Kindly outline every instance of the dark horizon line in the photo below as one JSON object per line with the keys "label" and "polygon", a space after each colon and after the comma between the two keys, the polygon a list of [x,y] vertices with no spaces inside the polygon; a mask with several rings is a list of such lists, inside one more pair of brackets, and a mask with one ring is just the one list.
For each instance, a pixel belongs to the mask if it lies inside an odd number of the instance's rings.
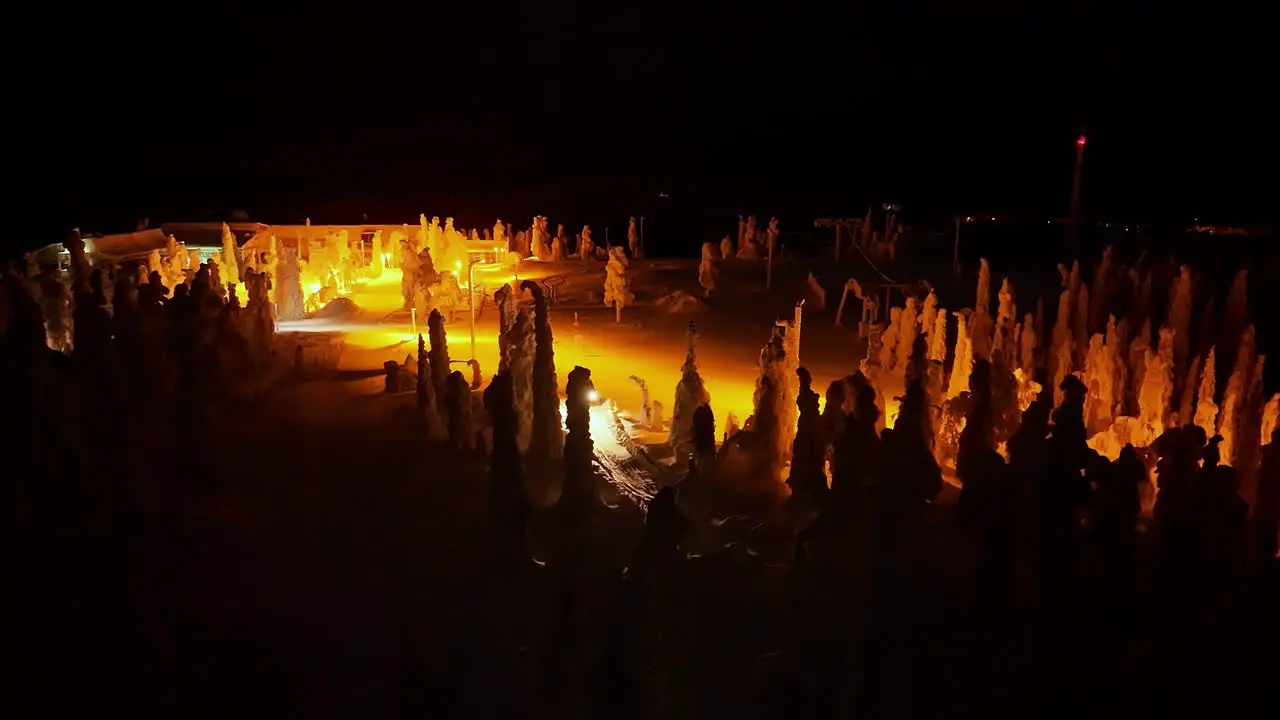
{"label": "dark horizon line", "polygon": [[[956,215],[993,216],[1039,222],[1063,218],[1067,213],[1066,183],[1060,198],[1013,189],[999,193],[983,192],[981,186],[957,194],[916,189],[893,192],[891,182],[875,191],[872,178],[825,182],[820,179],[789,176],[745,179],[727,172],[678,173],[605,171],[482,184],[464,181],[450,187],[430,180],[412,192],[392,179],[373,178],[361,191],[343,192],[339,187],[300,192],[297,185],[269,183],[260,175],[254,184],[270,185],[234,195],[202,187],[149,188],[125,185],[141,199],[154,194],[154,199],[141,201],[112,192],[86,197],[80,211],[66,209],[79,203],[63,194],[62,205],[25,215],[28,234],[59,241],[73,226],[89,232],[130,232],[141,218],[181,222],[229,220],[234,211],[244,211],[252,221],[268,217],[280,224],[300,223],[308,216],[318,224],[360,224],[362,214],[381,224],[414,223],[421,212],[486,224],[493,220],[473,220],[472,215],[513,218],[538,215],[582,218],[647,214],[706,218],[755,213],[795,218],[858,217],[887,201],[903,205],[907,221],[927,222]],[[1280,222],[1270,205],[1267,210],[1241,211],[1248,204],[1215,197],[1200,203],[1173,203],[1169,197],[1136,196],[1126,210],[1112,211],[1111,192],[1091,195],[1086,181],[1082,212],[1083,219],[1151,226],[1202,223],[1242,227],[1271,226]],[[1012,196],[1002,201],[981,198],[996,194]]]}

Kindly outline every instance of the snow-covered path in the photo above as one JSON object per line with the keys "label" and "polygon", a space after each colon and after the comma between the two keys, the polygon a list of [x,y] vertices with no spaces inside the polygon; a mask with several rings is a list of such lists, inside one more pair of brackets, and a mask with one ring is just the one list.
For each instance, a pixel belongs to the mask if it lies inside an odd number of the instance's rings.
{"label": "snow-covered path", "polygon": [[615,417],[608,403],[592,408],[590,415],[596,470],[614,489],[644,510],[660,485],[655,476],[660,470],[644,458],[643,451],[628,435],[619,418]]}

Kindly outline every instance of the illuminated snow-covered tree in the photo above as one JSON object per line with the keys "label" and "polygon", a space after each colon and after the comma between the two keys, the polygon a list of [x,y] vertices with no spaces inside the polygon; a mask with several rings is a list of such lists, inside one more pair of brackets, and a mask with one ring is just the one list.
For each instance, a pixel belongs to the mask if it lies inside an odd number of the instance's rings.
{"label": "illuminated snow-covered tree", "polygon": [[788,380],[784,376],[788,370],[784,346],[781,338],[775,333],[761,351],[759,358],[760,375],[753,398],[755,411],[750,422],[751,428],[761,436],[761,451],[765,454],[761,459],[770,471],[770,477],[774,477],[781,468],[784,457],[790,452],[790,438],[782,419],[790,415],[789,409],[781,407],[786,401],[785,389]]}
{"label": "illuminated snow-covered tree", "polygon": [[[174,286],[185,281],[187,277],[186,272],[190,267],[190,257],[184,245],[179,243],[174,235],[170,234],[167,239],[165,252],[166,258],[163,264],[169,283]],[[193,274],[195,269],[192,269]]]}
{"label": "illuminated snow-covered tree", "polygon": [[729,259],[735,257],[735,252],[733,243],[729,235],[726,234],[719,243],[720,257],[723,259]]}
{"label": "illuminated snow-covered tree", "polygon": [[683,461],[694,449],[694,414],[698,407],[709,404],[710,396],[698,371],[695,346],[697,333],[695,323],[690,320],[686,335],[686,355],[681,370],[681,378],[676,387],[671,424],[668,440],[676,455],[677,461]]}
{"label": "illuminated snow-covered tree", "polygon": [[447,430],[439,414],[435,390],[430,378],[431,367],[423,336],[419,333],[418,338],[416,386],[416,396],[418,410],[424,421],[428,440],[436,442],[447,440],[448,435]]}
{"label": "illuminated snow-covered tree", "polygon": [[511,352],[510,347],[510,332],[515,320],[515,305],[513,297],[514,292],[509,284],[503,284],[494,294],[494,302],[497,307],[499,323],[498,332],[499,362],[499,372],[505,371],[509,365]]}
{"label": "illuminated snow-covered tree", "polygon": [[174,285],[169,276],[168,269],[164,264],[161,258],[161,252],[157,249],[153,249],[148,253],[146,265],[148,274],[148,281],[150,278],[150,273],[158,273],[161,282],[171,295],[174,289]]}
{"label": "illuminated snow-covered tree", "polygon": [[630,253],[632,258],[639,258],[643,257],[643,250],[641,246],[641,239],[636,217],[632,216],[629,220],[628,233],[628,244]]}
{"label": "illuminated snow-covered tree", "polygon": [[516,435],[518,448],[522,453],[529,449],[532,432],[534,411],[533,388],[533,370],[535,354],[535,344],[533,322],[528,312],[522,309],[515,313],[513,323],[507,334],[507,369],[512,381],[513,404],[516,420]]}
{"label": "illuminated snow-covered tree", "polygon": [[265,273],[249,270],[245,277],[246,290],[248,301],[243,315],[249,331],[245,335],[249,341],[253,361],[260,366],[269,358],[274,341],[274,320],[272,306],[268,296],[267,285],[268,279]]}
{"label": "illuminated snow-covered tree", "polygon": [[505,249],[514,250],[508,246],[510,241],[507,236],[505,224],[499,219],[497,219],[493,228],[493,234],[492,238],[495,245]]}
{"label": "illuminated snow-covered tree", "polygon": [[222,281],[226,283],[240,283],[239,260],[239,254],[235,237],[227,224],[223,222],[222,229],[222,244],[220,268]]}
{"label": "illuminated snow-covered tree", "polygon": [[368,273],[370,277],[375,278],[381,277],[385,265],[385,261],[383,257],[382,240],[382,230],[374,231],[372,239],[372,255]]}
{"label": "illuminated snow-covered tree", "polygon": [[1222,405],[1218,418],[1218,435],[1222,435],[1221,454],[1224,462],[1235,465],[1236,449],[1241,440],[1241,427],[1246,408],[1246,399],[1251,383],[1251,374],[1254,369],[1256,357],[1256,335],[1254,326],[1250,325],[1242,333],[1235,357],[1235,364],[1223,396]]}
{"label": "illuminated snow-covered tree", "polygon": [[432,310],[428,318],[428,325],[430,341],[430,351],[429,358],[431,366],[431,380],[438,397],[444,397],[448,391],[448,377],[450,373],[450,361],[443,315],[437,310]]}
{"label": "illuminated snow-covered tree", "polygon": [[584,226],[579,237],[578,250],[578,255],[581,260],[594,259],[595,246],[591,236],[591,230],[589,226]]}
{"label": "illuminated snow-covered tree", "polygon": [[[433,216],[431,220],[425,227],[426,247],[432,249],[435,257],[442,257],[445,249],[446,239],[438,216]],[[420,227],[423,223],[425,215],[420,215]]]}
{"label": "illuminated snow-covered tree", "polygon": [[279,261],[278,241],[275,235],[270,235],[268,239],[268,249],[263,255],[260,269],[268,275],[268,295],[274,304],[276,300],[279,283],[278,267]]}
{"label": "illuminated snow-covered tree", "polygon": [[761,255],[760,248],[756,242],[756,217],[753,215],[748,217],[741,237],[738,244],[737,257],[741,259],[760,259]]}
{"label": "illuminated snow-covered tree", "polygon": [[533,224],[531,228],[532,238],[532,250],[534,257],[541,261],[546,261],[552,259],[551,242],[547,229],[546,220],[543,216],[535,216],[533,220]]}
{"label": "illuminated snow-covered tree", "polygon": [[630,290],[630,280],[628,276],[629,262],[624,251],[621,247],[612,247],[609,254],[609,260],[606,266],[606,276],[604,286],[604,302],[606,306],[612,306],[615,310],[616,322],[621,322],[622,309],[627,306],[633,304],[635,297]]}
{"label": "illuminated snow-covered tree", "polygon": [[399,258],[399,266],[402,270],[401,285],[401,291],[403,302],[403,309],[415,308],[415,298],[417,290],[417,274],[419,266],[418,255],[413,246],[413,242],[406,236],[400,236],[398,252]]}
{"label": "illuminated snow-covered tree", "polygon": [[210,257],[207,262],[208,282],[210,288],[221,298],[225,298],[226,287],[222,279],[222,270],[220,260],[215,257]]}
{"label": "illuminated snow-covered tree", "polygon": [[712,243],[708,242],[702,245],[700,263],[698,267],[698,280],[704,291],[704,297],[711,297],[716,288],[719,271],[715,259],[715,248]]}
{"label": "illuminated snow-covered tree", "polygon": [[304,298],[301,282],[301,276],[298,260],[298,248],[294,246],[284,246],[277,269],[278,274],[277,311],[279,319],[285,321],[294,321],[303,319]]}
{"label": "illuminated snow-covered tree", "polygon": [[549,304],[540,284],[525,279],[521,284],[521,289],[527,290],[532,294],[534,302],[534,327],[535,349],[532,373],[533,395],[533,425],[530,444],[530,452],[542,459],[559,457],[563,449],[562,443],[560,406],[554,358],[554,340],[549,315]]}
{"label": "illuminated snow-covered tree", "polygon": [[641,404],[639,418],[638,418],[640,425],[647,428],[651,426],[653,414],[649,391],[646,381],[642,378],[636,375],[632,375],[627,378],[634,383],[639,389],[641,393]]}
{"label": "illuminated snow-covered tree", "polygon": [[571,247],[571,240],[563,224],[558,224],[555,239],[560,241],[565,258],[573,254],[574,248]]}

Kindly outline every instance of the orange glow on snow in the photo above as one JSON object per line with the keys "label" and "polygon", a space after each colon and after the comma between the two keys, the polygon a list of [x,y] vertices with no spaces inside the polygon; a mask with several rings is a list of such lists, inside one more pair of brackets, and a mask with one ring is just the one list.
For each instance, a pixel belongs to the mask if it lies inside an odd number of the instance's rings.
{"label": "orange glow on snow", "polygon": [[885,427],[891,429],[893,428],[900,411],[900,403],[895,399],[886,399],[885,404],[885,415],[884,419]]}

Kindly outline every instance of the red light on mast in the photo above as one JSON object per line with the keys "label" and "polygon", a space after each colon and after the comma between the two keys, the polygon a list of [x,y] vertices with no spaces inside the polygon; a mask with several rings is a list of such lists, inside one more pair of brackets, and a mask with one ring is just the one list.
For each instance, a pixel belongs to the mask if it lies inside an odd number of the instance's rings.
{"label": "red light on mast", "polygon": [[1077,139],[1076,143],[1079,148],[1084,148],[1086,144],[1086,136],[1082,135]]}

